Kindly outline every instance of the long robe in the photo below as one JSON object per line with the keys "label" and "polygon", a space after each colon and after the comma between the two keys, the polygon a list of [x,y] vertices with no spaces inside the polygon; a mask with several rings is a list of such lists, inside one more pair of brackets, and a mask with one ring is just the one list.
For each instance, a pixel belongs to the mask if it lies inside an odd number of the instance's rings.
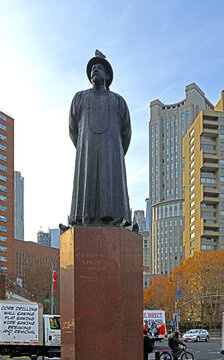
{"label": "long robe", "polygon": [[99,94],[93,89],[89,89],[77,93],[72,100],[69,117],[69,130],[70,136],[76,148],[76,154],[74,182],[70,218],[70,224],[81,222],[86,218],[97,224],[101,224],[104,220],[111,220],[119,218],[125,219],[127,223],[131,224],[131,219],[127,186],[124,157],[128,149],[131,137],[131,128],[129,111],[125,101],[121,96],[108,90]]}

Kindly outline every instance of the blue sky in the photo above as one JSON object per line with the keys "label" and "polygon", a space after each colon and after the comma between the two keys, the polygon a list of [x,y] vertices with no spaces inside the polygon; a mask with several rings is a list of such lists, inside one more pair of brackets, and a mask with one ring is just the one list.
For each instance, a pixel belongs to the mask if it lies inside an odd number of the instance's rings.
{"label": "blue sky", "polygon": [[166,103],[174,103],[185,98],[185,86],[193,81],[203,90],[210,101],[216,105],[224,88],[223,76],[224,50],[223,42],[224,38],[224,2],[220,0],[190,0],[186,2],[179,0],[159,1],[123,0],[110,2],[106,1],[44,0],[0,0],[0,108],[11,114],[15,120],[15,170],[21,171],[25,179],[25,240],[36,241],[36,235],[41,225],[44,231],[57,227],[60,222],[66,223],[70,211],[75,155],[74,147],[68,135],[68,112],[72,98],[76,92],[90,87],[86,74],[86,64],[94,54],[96,48],[105,53],[114,70],[114,80],[110,89],[124,96],[131,114],[133,132],[131,144],[126,159],[130,203],[133,210],[145,208],[145,199],[148,195],[148,138],[149,102],[157,98]]}

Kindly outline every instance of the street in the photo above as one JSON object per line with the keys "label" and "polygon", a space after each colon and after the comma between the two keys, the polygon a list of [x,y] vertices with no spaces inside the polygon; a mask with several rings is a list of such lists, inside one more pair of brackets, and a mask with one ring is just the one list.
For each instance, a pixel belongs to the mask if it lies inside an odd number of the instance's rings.
{"label": "street", "polygon": [[[194,354],[195,358],[195,360],[224,360],[224,355],[221,355],[220,352],[221,339],[215,339],[211,338],[209,342],[198,342],[200,343],[192,342],[188,342],[186,343],[187,347],[188,350]],[[167,348],[168,350],[168,345],[167,341],[164,341],[160,343],[156,343],[155,350],[162,350],[163,348]],[[30,358],[22,357],[15,357],[14,360],[22,360],[26,359],[28,360]],[[151,360],[155,359],[154,352],[153,353],[149,355],[149,360]],[[9,359],[9,356],[5,356],[1,359],[4,360]],[[60,360],[60,358],[54,358],[50,360]],[[39,357],[38,360],[42,360],[42,357]],[[49,359],[45,357],[45,360]]]}
{"label": "street", "polygon": [[[187,346],[187,350],[188,350],[194,354],[195,360],[224,360],[224,355],[221,355],[220,350],[221,343],[221,339],[213,339],[213,338],[208,341],[210,342],[198,342],[200,343],[193,342],[189,342],[185,343]],[[159,343],[156,343],[155,350],[160,350],[163,348],[167,348],[168,350],[168,345],[167,341]],[[151,360],[151,356],[148,358]]]}

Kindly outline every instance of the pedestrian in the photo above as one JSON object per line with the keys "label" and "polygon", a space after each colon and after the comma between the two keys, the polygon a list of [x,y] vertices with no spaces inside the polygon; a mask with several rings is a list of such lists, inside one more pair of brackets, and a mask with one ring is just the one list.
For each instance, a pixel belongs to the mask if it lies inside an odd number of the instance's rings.
{"label": "pedestrian", "polygon": [[147,330],[143,330],[143,348],[144,356],[144,360],[148,360],[148,354],[152,352],[154,348],[154,344],[152,340],[150,339],[148,335]]}

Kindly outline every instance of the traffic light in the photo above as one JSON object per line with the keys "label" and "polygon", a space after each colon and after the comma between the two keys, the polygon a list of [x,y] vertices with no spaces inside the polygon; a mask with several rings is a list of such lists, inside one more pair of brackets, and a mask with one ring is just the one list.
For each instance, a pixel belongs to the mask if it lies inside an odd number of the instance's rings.
{"label": "traffic light", "polygon": [[175,309],[177,309],[177,305],[178,305],[176,301],[175,303]]}

